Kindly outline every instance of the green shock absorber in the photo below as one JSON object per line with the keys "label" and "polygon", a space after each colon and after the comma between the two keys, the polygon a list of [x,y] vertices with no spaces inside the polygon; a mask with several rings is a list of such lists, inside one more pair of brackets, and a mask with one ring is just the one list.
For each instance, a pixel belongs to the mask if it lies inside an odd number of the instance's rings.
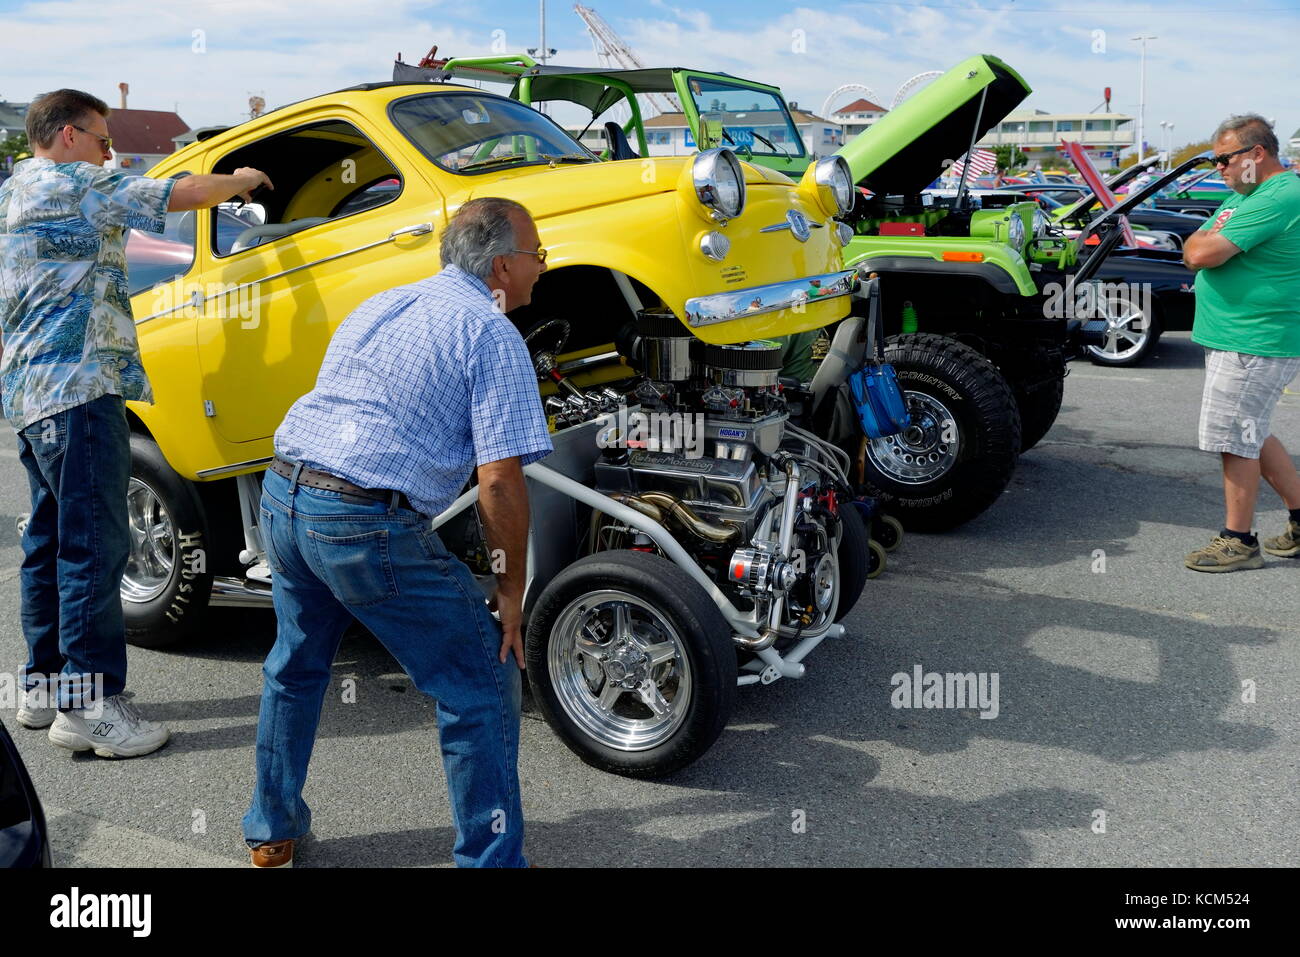
{"label": "green shock absorber", "polygon": [[919,324],[917,314],[911,301],[904,301],[902,311],[902,332],[905,334],[917,332]]}

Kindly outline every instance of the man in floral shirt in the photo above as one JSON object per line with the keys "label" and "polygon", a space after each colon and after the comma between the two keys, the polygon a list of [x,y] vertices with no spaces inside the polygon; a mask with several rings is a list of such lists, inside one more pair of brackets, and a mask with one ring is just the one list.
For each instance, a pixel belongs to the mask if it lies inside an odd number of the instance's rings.
{"label": "man in floral shirt", "polygon": [[0,384],[4,414],[18,434],[19,456],[28,473],[32,511],[23,535],[24,560],[21,569],[22,623],[29,654],[24,670],[24,702],[16,717],[27,728],[45,728],[54,744],[103,756],[129,757],[149,753],[167,742],[167,728],[144,719],[122,696],[126,674],[125,630],[118,589],[130,549],[126,504],[130,467],[129,434],[124,402],[153,400],[140,357],[128,295],[124,236],[128,228],[162,232],[167,211],[207,208],[271,182],[257,169],[171,180],[148,179],[102,168],[111,155],[104,102],[76,90],[61,90],[39,97],[29,108],[25,126],[35,157],[19,163],[0,189]]}

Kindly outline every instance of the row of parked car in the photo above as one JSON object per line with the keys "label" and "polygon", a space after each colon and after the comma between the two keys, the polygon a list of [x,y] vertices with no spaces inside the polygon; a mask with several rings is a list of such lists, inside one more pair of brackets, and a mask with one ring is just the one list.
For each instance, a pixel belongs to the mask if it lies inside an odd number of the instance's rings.
{"label": "row of parked car", "polygon": [[[523,56],[444,60],[428,68],[396,63],[394,79],[316,96],[206,137],[166,159],[147,174],[165,178],[259,167],[277,186],[252,205],[170,214],[162,239],[133,234],[127,247],[138,336],[157,404],[131,404],[130,557],[121,589],[130,640],[145,647],[180,646],[213,605],[270,605],[271,574],[257,524],[261,474],[273,456],[272,435],[292,402],[311,387],[333,329],[366,297],[436,271],[440,230],[470,197],[505,195],[531,210],[549,259],[529,305],[510,314],[532,353],[556,452],[527,468],[532,506],[526,640],[529,683],[548,722],[580,758],[614,773],[651,777],[671,773],[706,752],[726,724],[739,688],[803,676],[809,655],[827,638],[840,637],[872,566],[871,515],[882,505],[911,528],[938,532],[979,516],[1005,489],[1019,456],[1045,437],[1059,412],[1067,361],[1086,355],[1116,363],[1135,358],[1116,343],[1150,344],[1191,317],[1176,252],[1120,248],[1140,194],[1093,216],[1086,197],[1053,216],[1031,194],[927,196],[926,186],[1031,92],[1018,72],[992,55],[963,60],[831,157],[807,156],[778,87],[685,67],[618,71],[540,65]],[[866,439],[847,384],[879,334],[908,404],[909,426],[895,435]],[[489,595],[495,583],[472,488],[432,524]],[[705,453],[620,441],[619,410],[703,417]],[[668,92],[679,100],[700,152],[690,156],[651,156],[641,106],[645,94]],[[1135,317],[1132,302],[1100,297],[1092,315],[1061,307],[1061,290],[1138,282],[1156,286],[1154,305]],[[790,338],[820,330],[830,335],[829,355],[809,382],[782,375]],[[537,108],[560,101],[583,108],[604,130],[604,151],[592,152]]]}

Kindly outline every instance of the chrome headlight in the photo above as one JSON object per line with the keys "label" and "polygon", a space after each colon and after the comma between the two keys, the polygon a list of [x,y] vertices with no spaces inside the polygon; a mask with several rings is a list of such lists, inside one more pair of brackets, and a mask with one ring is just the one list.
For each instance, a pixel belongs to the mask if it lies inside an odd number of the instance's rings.
{"label": "chrome headlight", "polygon": [[1033,214],[1033,234],[1035,238],[1041,238],[1047,234],[1050,222],[1045,213],[1040,209],[1036,209]]}
{"label": "chrome headlight", "polygon": [[823,158],[816,163],[814,177],[818,187],[829,192],[834,205],[828,212],[835,216],[843,215],[851,209],[854,201],[854,185],[849,166],[843,157],[837,155]]}
{"label": "chrome headlight", "polygon": [[1025,229],[1023,219],[1019,214],[1013,214],[1010,218],[1008,224],[1008,236],[1010,243],[1018,249],[1023,246],[1025,237]]}
{"label": "chrome headlight", "polygon": [[738,217],[744,209],[746,195],[742,168],[738,159],[728,148],[717,148],[697,154],[692,165],[692,178],[697,197],[704,206],[714,211],[718,217],[729,219]]}

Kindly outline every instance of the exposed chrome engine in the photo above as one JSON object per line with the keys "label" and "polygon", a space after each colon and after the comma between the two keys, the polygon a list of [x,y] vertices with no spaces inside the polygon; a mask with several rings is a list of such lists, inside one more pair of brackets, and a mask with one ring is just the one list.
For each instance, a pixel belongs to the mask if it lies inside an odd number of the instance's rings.
{"label": "exposed chrome engine", "polygon": [[[833,447],[792,426],[780,376],[781,344],[763,340],[727,345],[706,344],[693,337],[671,313],[643,312],[639,318],[636,338],[621,346],[624,356],[645,375],[616,408],[598,395],[589,398],[590,417],[602,422],[594,488],[671,529],[718,586],[741,605],[748,604],[765,625],[753,648],[769,647],[778,637],[822,630],[833,622],[838,592],[836,549],[839,538],[838,501],[849,489],[844,474],[847,464]],[[589,549],[650,547],[648,537],[599,513],[592,516]]]}

